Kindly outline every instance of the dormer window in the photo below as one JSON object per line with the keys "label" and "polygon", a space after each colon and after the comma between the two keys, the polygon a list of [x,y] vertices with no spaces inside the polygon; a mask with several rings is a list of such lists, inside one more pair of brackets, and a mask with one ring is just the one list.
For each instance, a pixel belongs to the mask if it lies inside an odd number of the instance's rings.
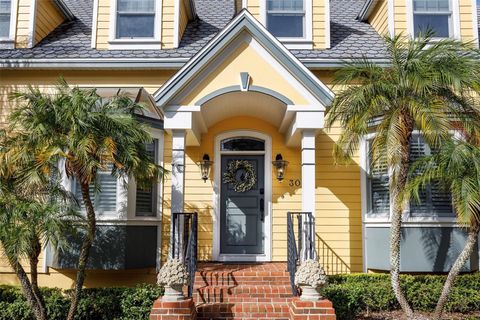
{"label": "dormer window", "polygon": [[304,0],[267,0],[266,17],[266,24],[267,28],[274,36],[282,38],[305,38],[306,26],[306,19],[305,4]]}
{"label": "dormer window", "polygon": [[13,0],[0,0],[0,40],[3,39],[9,39],[10,37],[11,14],[12,1]]}
{"label": "dormer window", "polygon": [[414,34],[416,37],[430,29],[434,33],[434,37],[439,38],[447,38],[453,36],[452,25],[452,11],[450,5],[450,0],[413,0],[413,14]]}
{"label": "dormer window", "polygon": [[155,35],[155,0],[117,0],[117,22],[116,39],[153,38]]}

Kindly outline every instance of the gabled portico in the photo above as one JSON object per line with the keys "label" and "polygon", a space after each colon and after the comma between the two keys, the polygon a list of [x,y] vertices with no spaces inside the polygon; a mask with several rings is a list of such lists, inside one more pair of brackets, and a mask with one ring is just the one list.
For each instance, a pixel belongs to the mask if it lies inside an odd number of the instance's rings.
{"label": "gabled portico", "polygon": [[[215,164],[212,181],[213,200],[212,205],[213,234],[212,260],[272,261],[272,171],[271,162],[276,154],[288,153],[289,148],[297,150],[294,154],[300,153],[298,163],[292,162],[291,166],[301,165],[301,206],[296,210],[315,213],[315,136],[324,126],[324,111],[333,99],[333,93],[296,59],[291,53],[245,10],[244,10],[202,50],[160,89],[155,94],[156,105],[164,115],[164,127],[172,136],[172,171],[171,212],[185,211],[185,179],[189,172],[184,169],[186,148],[208,150]],[[225,168],[220,168],[223,155],[235,155],[241,159],[263,164],[257,168],[262,175],[257,184],[258,192],[254,195],[262,204],[264,212],[263,240],[265,248],[261,254],[228,255],[221,252],[221,233],[223,220],[221,210],[238,210],[247,213],[247,203],[235,204],[235,209],[222,207],[225,197],[235,197],[221,193],[227,188],[222,179]],[[223,150],[219,147],[224,139],[237,137],[261,140],[264,144],[264,150]],[[245,217],[242,228],[244,234],[248,224]],[[234,125],[227,125],[231,119],[237,119]],[[249,192],[238,195],[246,196]],[[272,139],[275,143],[272,149]]]}

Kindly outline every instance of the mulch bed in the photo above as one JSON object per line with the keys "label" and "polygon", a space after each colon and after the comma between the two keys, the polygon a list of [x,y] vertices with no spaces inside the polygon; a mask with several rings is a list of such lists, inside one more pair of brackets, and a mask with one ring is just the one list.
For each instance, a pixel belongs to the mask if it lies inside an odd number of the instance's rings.
{"label": "mulch bed", "polygon": [[[366,314],[356,318],[356,320],[402,320],[407,319],[403,315],[403,313],[399,311],[394,311],[390,312],[378,312]],[[480,320],[480,312],[470,314],[450,313],[444,315],[444,320]],[[426,318],[423,319],[428,319],[428,313],[418,313]]]}

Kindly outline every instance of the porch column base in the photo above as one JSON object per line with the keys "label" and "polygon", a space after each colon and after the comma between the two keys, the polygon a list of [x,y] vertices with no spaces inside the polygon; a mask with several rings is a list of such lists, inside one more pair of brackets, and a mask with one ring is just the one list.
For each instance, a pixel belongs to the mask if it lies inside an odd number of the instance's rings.
{"label": "porch column base", "polygon": [[149,318],[151,320],[185,320],[196,319],[196,312],[195,305],[192,298],[190,298],[180,301],[162,301],[162,297],[160,297],[154,302]]}
{"label": "porch column base", "polygon": [[303,301],[298,298],[294,298],[293,300],[289,302],[289,310],[290,320],[336,320],[335,310],[334,309],[331,301],[325,299],[317,301]]}

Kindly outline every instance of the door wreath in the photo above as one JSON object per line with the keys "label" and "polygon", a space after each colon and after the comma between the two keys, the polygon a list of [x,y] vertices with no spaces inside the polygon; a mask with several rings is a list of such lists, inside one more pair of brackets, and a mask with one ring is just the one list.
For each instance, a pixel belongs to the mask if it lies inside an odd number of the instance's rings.
{"label": "door wreath", "polygon": [[[251,189],[256,183],[257,178],[255,172],[254,167],[249,161],[245,160],[234,160],[227,163],[227,169],[223,176],[223,182],[229,184],[233,185],[233,189],[237,192],[245,192]],[[240,179],[237,179],[237,173],[239,170],[243,170],[246,172],[240,176]]]}

